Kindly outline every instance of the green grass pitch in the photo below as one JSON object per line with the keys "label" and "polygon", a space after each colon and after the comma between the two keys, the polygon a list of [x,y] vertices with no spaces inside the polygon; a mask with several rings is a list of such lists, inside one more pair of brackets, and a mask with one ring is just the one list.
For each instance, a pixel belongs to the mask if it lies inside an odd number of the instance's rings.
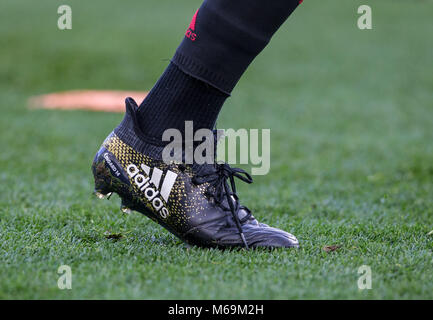
{"label": "green grass pitch", "polygon": [[[93,184],[90,167],[95,152],[104,138],[121,119],[123,115],[75,111],[27,110],[25,101],[30,95],[80,88],[138,90],[149,89],[168,63],[200,1],[113,1],[33,1],[1,0],[0,16],[0,298],[63,299],[80,298],[187,299],[215,298],[264,299],[356,299],[433,298],[433,235],[427,235],[433,228],[433,88],[432,1],[371,0],[339,0],[304,1],[246,73],[226,104],[218,121],[219,128],[271,128],[271,170],[268,175],[256,177],[253,186],[238,184],[240,197],[263,222],[288,230],[300,238],[300,250],[235,252],[187,248],[173,236],[137,212],[125,217],[119,211],[119,199],[114,195],[110,201],[101,201],[92,197]],[[57,30],[57,7],[65,2],[72,7],[73,30]],[[370,4],[373,10],[373,30],[359,30],[356,25],[360,4]],[[57,268],[64,264],[72,267],[72,290],[59,290]],[[369,264],[372,271],[372,290],[358,290],[358,267]],[[336,244],[343,247],[329,254],[322,250],[323,246]],[[106,239],[105,231],[124,234],[122,239]]]}

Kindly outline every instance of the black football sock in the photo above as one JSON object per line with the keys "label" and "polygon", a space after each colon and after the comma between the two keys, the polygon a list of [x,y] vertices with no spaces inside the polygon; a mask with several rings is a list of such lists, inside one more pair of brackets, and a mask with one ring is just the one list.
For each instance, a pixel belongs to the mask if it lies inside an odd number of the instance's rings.
{"label": "black football sock", "polygon": [[258,0],[205,0],[193,17],[182,42],[178,48],[172,60],[181,70],[218,88],[222,91],[230,94],[239,79],[252,61],[263,49],[268,43],[273,35],[281,25],[303,0],[274,0],[270,1]]}
{"label": "black football sock", "polygon": [[163,133],[166,129],[173,128],[180,130],[183,134],[185,126],[185,121],[192,120],[194,131],[203,128],[212,129],[222,106],[243,73],[251,62],[267,44],[275,32],[303,0],[275,0],[271,1],[255,0],[205,0],[199,10],[195,13],[188,29],[170,64],[138,109],[138,121],[141,129],[145,135],[160,141]]}
{"label": "black football sock", "polygon": [[185,73],[171,62],[162,75],[138,109],[138,120],[141,131],[148,137],[161,141],[164,130],[173,128],[179,130],[184,137],[185,121],[192,121],[194,131],[204,128],[213,129],[219,112],[228,95],[206,83],[191,76]]}

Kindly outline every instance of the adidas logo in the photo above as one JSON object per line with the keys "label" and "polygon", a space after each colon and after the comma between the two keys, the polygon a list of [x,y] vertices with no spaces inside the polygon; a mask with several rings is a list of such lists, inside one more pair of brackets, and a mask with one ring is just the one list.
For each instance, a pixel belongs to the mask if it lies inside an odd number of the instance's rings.
{"label": "adidas logo", "polygon": [[192,41],[194,41],[197,39],[197,35],[195,32],[195,26],[198,13],[199,10],[197,10],[194,15],[189,26],[189,27],[184,35]]}
{"label": "adidas logo", "polygon": [[139,190],[143,191],[147,200],[152,203],[153,208],[159,213],[161,217],[165,219],[169,216],[169,212],[165,207],[162,198],[167,203],[173,186],[177,177],[177,174],[169,170],[166,173],[162,183],[161,189],[159,189],[163,171],[157,168],[153,168],[152,174],[150,177],[150,172],[151,168],[141,163],[141,168],[145,174],[142,174],[136,165],[130,164],[127,168],[127,173],[134,181]]}

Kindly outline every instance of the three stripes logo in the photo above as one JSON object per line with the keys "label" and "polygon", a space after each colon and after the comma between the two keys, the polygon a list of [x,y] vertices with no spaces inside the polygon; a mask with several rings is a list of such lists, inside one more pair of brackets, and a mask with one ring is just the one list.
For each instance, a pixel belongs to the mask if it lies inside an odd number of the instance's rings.
{"label": "three stripes logo", "polygon": [[163,171],[157,168],[153,168],[152,174],[150,174],[151,168],[141,163],[141,168],[145,174],[140,173],[139,167],[131,163],[127,168],[127,173],[141,191],[143,191],[146,198],[151,203],[153,207],[160,215],[164,219],[168,217],[169,213],[162,200],[164,200],[167,204],[170,193],[178,175],[170,170],[167,171],[163,180],[161,188],[159,188],[163,172]]}

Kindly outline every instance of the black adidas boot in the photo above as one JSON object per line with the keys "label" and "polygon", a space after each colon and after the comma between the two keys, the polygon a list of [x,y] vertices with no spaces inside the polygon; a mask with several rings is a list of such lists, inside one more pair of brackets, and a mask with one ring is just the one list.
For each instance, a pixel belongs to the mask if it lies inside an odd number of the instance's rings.
{"label": "black adidas boot", "polygon": [[242,247],[248,248],[265,247],[269,248],[286,247],[299,247],[298,240],[291,234],[258,222],[252,215],[249,209],[241,205],[236,194],[234,178],[238,178],[244,182],[251,183],[252,179],[245,171],[231,167],[227,164],[186,165],[177,163],[166,164],[161,160],[163,147],[160,141],[155,141],[143,135],[139,129],[136,112],[138,107],[133,99],[129,98],[126,101],[126,114],[123,121],[106,139],[95,157],[92,167],[95,180],[95,194],[100,198],[105,198],[115,191],[122,199],[121,211],[127,212],[134,210],[141,212],[170,231],[186,243],[203,247],[215,247],[219,248]]}

